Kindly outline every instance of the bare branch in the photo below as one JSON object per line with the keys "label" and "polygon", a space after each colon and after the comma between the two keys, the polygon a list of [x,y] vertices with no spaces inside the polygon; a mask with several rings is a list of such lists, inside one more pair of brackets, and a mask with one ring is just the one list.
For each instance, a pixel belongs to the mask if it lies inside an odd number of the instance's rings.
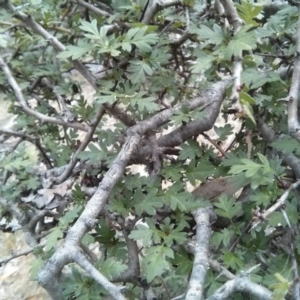
{"label": "bare branch", "polygon": [[262,213],[260,213],[252,223],[251,229],[249,230],[253,230],[256,227],[272,213],[278,209],[283,206],[284,203],[288,197],[290,192],[295,189],[300,185],[300,180],[298,180],[298,181],[290,185],[290,186],[277,201],[277,202],[268,209]]}
{"label": "bare branch", "polygon": [[139,252],[137,242],[129,238],[127,230],[123,230],[123,232],[127,248],[128,258],[128,269],[126,270],[121,274],[117,277],[112,280],[114,282],[131,282],[136,283],[140,275],[140,271]]}
{"label": "bare branch", "polygon": [[296,35],[297,33],[296,44],[296,49],[295,53],[294,66],[290,89],[289,93],[287,97],[288,101],[288,125],[290,134],[294,137],[300,142],[300,125],[298,119],[298,100],[300,84],[300,6],[298,3],[298,25]]}
{"label": "bare branch", "polygon": [[295,241],[296,236],[289,220],[288,216],[286,212],[282,207],[281,210],[281,211],[288,226],[291,233],[291,235],[293,239],[290,244],[291,250],[288,254],[290,254],[292,259],[292,269],[294,278],[293,289],[293,299],[298,300],[300,299],[300,287],[299,276],[297,259],[295,253],[296,255],[296,239]]}
{"label": "bare branch", "polygon": [[100,15],[104,17],[110,17],[111,15],[107,12],[100,9],[89,3],[82,0],[75,0],[75,1],[73,0],[73,2],[78,4],[88,9],[98,15]]}
{"label": "bare branch", "polygon": [[13,76],[9,68],[5,62],[4,61],[1,55],[0,56],[0,66],[7,78],[9,83],[13,90],[15,95],[21,106],[21,109],[28,114],[44,122],[60,125],[77,129],[84,131],[88,131],[88,127],[77,122],[66,122],[60,119],[54,118],[40,113],[33,110],[28,106],[26,101],[20,88]]}
{"label": "bare branch", "polygon": [[[256,118],[257,124],[257,128],[260,133],[266,142],[270,144],[275,141],[276,141],[275,132],[260,118]],[[300,179],[300,160],[293,154],[288,154],[281,153],[284,162],[289,166],[290,166],[293,171],[295,175],[296,179]],[[280,153],[279,151],[276,152]]]}
{"label": "bare branch", "polygon": [[210,226],[216,216],[211,208],[200,208],[193,213],[193,215],[197,225],[196,234],[196,243],[194,249],[194,260],[193,267],[189,282],[185,299],[190,300],[197,300],[202,298],[204,290],[204,284],[207,271],[209,268],[209,259],[208,261],[209,253],[209,239],[211,234],[211,230]]}
{"label": "bare branch", "polygon": [[11,136],[20,137],[34,144],[41,153],[48,168],[52,168],[52,164],[41,144],[38,138],[26,134],[26,133],[14,131],[12,130],[0,129],[0,134],[8,135]]}
{"label": "bare branch", "polygon": [[253,296],[258,300],[272,300],[272,292],[266,288],[258,284],[254,283],[249,279],[250,271],[242,272],[232,280],[228,281],[215,292],[214,294],[207,298],[207,300],[221,300],[226,299],[235,292],[243,292]]}
{"label": "bare branch", "polygon": [[[231,97],[230,97],[232,101],[237,103],[233,106],[239,111],[242,111],[242,106],[240,102],[240,97],[239,93],[241,89],[242,82],[241,81],[241,75],[243,70],[242,63],[242,56],[243,54],[241,50],[239,54],[240,55],[238,55],[234,57],[233,72],[234,83],[233,85]],[[235,7],[232,1],[233,0],[220,0],[224,8],[225,12],[225,14],[230,24],[232,25],[234,34],[237,34],[238,32],[241,28],[243,24],[242,20],[239,16]]]}
{"label": "bare branch", "polygon": [[184,124],[168,134],[165,135],[158,140],[158,146],[172,147],[177,146],[181,144],[185,141],[194,136],[197,136],[202,133],[212,128],[219,113],[221,105],[224,99],[227,85],[229,84],[230,80],[225,80],[213,84],[197,97],[188,102],[188,106],[191,111],[197,107],[201,107],[204,112],[205,110],[205,116],[198,120],[193,121],[187,124]]}
{"label": "bare branch", "polygon": [[0,259],[0,267],[3,264],[5,264],[14,259],[23,256],[25,256],[33,252],[34,252],[35,249],[40,247],[44,247],[45,243],[46,242],[44,242],[40,244],[35,246],[35,247],[24,250],[17,253],[12,253],[11,255],[1,258]]}
{"label": "bare branch", "polygon": [[119,300],[126,300],[126,299],[121,293],[121,289],[123,289],[123,287],[118,287],[113,284],[100,273],[92,264],[86,257],[84,253],[82,253],[81,249],[78,249],[75,254],[74,257],[75,262],[83,268],[96,282],[106,289],[106,290],[114,299]]}
{"label": "bare branch", "polygon": [[71,160],[69,164],[65,169],[63,173],[60,177],[56,179],[56,184],[62,183],[63,182],[69,177],[71,173],[78,161],[78,155],[83,151],[84,151],[87,146],[91,140],[96,129],[100,121],[103,116],[105,111],[102,105],[98,110],[94,120],[92,122],[91,126],[84,139],[75,153]]}
{"label": "bare branch", "polygon": [[[7,8],[14,12],[14,17],[22,21],[26,26],[30,28],[36,33],[41,36],[53,46],[56,50],[60,52],[66,50],[66,47],[53,35],[52,35],[47,31],[39,24],[35,20],[33,17],[25,14],[16,9],[10,1],[11,0],[7,0]],[[80,61],[76,60],[70,60],[74,67],[90,84],[96,91],[97,89],[96,78]],[[125,125],[135,123],[124,111],[115,105],[114,108],[112,105],[106,104],[105,107],[108,111],[108,108],[111,113],[115,112],[115,116],[118,117]],[[32,116],[38,117],[36,118],[43,116],[42,120],[46,122],[51,122],[56,124],[63,125],[84,131],[88,131],[88,127],[79,124],[67,123],[62,122],[58,123],[56,119],[48,117],[38,113],[31,111],[31,115],[33,112],[36,113]],[[120,118],[126,116],[125,120],[121,119]],[[30,111],[25,111],[28,113]],[[73,126],[69,125],[73,124]]]}
{"label": "bare branch", "polygon": [[177,0],[168,0],[163,2],[159,0],[148,0],[145,8],[143,14],[142,19],[142,23],[149,24],[154,15],[159,11],[165,8],[177,5],[181,5],[181,1]]}

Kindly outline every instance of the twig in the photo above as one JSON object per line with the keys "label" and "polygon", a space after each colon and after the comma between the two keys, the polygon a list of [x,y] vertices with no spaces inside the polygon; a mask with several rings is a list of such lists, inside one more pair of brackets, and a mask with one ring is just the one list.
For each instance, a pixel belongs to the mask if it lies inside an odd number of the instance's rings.
{"label": "twig", "polygon": [[80,124],[81,123],[75,122],[65,122],[62,120],[45,115],[31,109],[28,105],[18,84],[10,71],[9,67],[7,65],[4,61],[1,55],[0,56],[0,66],[7,78],[9,83],[12,88],[17,99],[21,106],[21,109],[28,114],[44,122],[48,122],[54,124],[60,125],[77,129],[84,131],[88,131],[88,126]]}
{"label": "twig", "polygon": [[288,226],[291,233],[293,239],[291,243],[290,242],[291,250],[290,254],[292,258],[292,267],[294,279],[293,290],[293,299],[298,300],[300,299],[300,284],[299,279],[298,266],[297,259],[295,253],[296,249],[295,244],[295,237],[296,237],[293,229],[291,225],[288,217],[284,209],[281,209],[281,211]]}
{"label": "twig", "polygon": [[133,220],[128,220],[130,224],[124,228],[123,233],[125,241],[127,247],[128,259],[128,269],[127,269],[122,273],[112,280],[112,282],[131,282],[136,283],[140,275],[140,271],[139,250],[137,244],[137,242],[133,240],[128,237],[129,233],[133,229],[135,222],[136,224],[137,219]]}
{"label": "twig", "polygon": [[94,133],[100,121],[103,116],[105,111],[103,106],[101,106],[98,110],[94,120],[93,119],[92,124],[84,139],[73,156],[69,164],[64,171],[62,175],[55,180],[56,184],[59,184],[63,182],[68,178],[78,161],[78,155],[83,151],[84,151],[87,146],[91,140]]}
{"label": "twig", "polygon": [[3,264],[5,264],[14,259],[19,257],[27,255],[33,252],[36,248],[43,247],[45,246],[46,242],[44,242],[32,248],[30,248],[26,250],[21,251],[17,253],[12,253],[11,255],[4,257],[0,259],[0,267]]}
{"label": "twig", "polygon": [[223,157],[226,157],[227,156],[223,149],[214,141],[206,134],[204,133],[201,134],[212,144],[219,150]]}
{"label": "twig", "polygon": [[263,213],[259,213],[259,216],[257,216],[256,220],[253,221],[252,224],[250,231],[252,230],[260,224],[262,220],[264,220],[272,213],[281,207],[283,207],[282,206],[288,197],[290,192],[295,189],[300,185],[300,180],[298,180],[298,181],[290,185],[290,186],[283,194],[278,200],[277,202],[264,212]]}
{"label": "twig", "polygon": [[39,140],[40,139],[30,135],[28,135],[22,132],[19,132],[11,130],[0,129],[0,134],[4,134],[6,135],[20,137],[30,142],[36,146],[41,153],[45,161],[47,168],[52,168],[52,164],[46,153],[41,144]]}
{"label": "twig", "polygon": [[102,10],[89,3],[82,0],[76,0],[74,1],[75,0],[71,1],[82,6],[93,12],[98,15],[100,15],[107,18],[111,16],[108,12]]}
{"label": "twig", "polygon": [[[275,141],[281,139],[276,139],[275,134],[275,132],[260,118],[256,118],[257,124],[257,128],[260,133],[264,139],[268,144],[270,144]],[[290,166],[294,173],[296,179],[300,178],[300,161],[298,157],[297,157],[293,154],[285,154],[279,151],[276,151],[281,154],[282,157],[284,162],[289,166]]]}

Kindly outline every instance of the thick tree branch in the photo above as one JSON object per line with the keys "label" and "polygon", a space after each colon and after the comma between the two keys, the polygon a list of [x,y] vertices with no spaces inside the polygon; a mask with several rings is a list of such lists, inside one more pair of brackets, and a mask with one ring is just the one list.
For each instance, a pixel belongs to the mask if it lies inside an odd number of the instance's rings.
{"label": "thick tree branch", "polygon": [[[66,239],[66,243],[72,240],[72,245],[76,244],[78,245],[87,231],[94,227],[97,221],[97,218],[103,209],[112,190],[123,174],[125,169],[129,162],[131,157],[136,150],[143,135],[149,132],[154,131],[167,122],[173,114],[181,108],[179,105],[178,107],[165,110],[148,119],[141,122],[127,130],[127,138],[122,148],[98,187],[97,191],[95,193],[87,203],[84,210],[81,215],[75,223],[69,230]],[[223,93],[229,81],[225,81],[213,84],[209,94],[205,94],[207,98],[202,97],[191,100],[187,105],[192,109],[194,109],[199,105],[211,101],[210,95],[217,93],[214,89],[219,89],[223,86],[223,91],[220,93],[221,99],[218,100],[222,103],[223,97]],[[45,289],[49,289],[48,281],[54,280],[54,279],[60,271],[61,264],[56,268],[47,263],[38,279]],[[62,255],[60,247],[52,256],[53,261],[59,261]],[[217,106],[219,110],[220,103]],[[51,290],[47,292],[51,294]]]}
{"label": "thick tree branch", "polygon": [[287,97],[288,105],[288,126],[290,134],[294,137],[300,142],[300,125],[298,119],[298,102],[300,83],[300,6],[298,3],[298,23],[296,35],[297,35],[296,42],[296,48],[294,62],[294,66],[290,89],[289,93]]}
{"label": "thick tree branch", "polygon": [[177,146],[194,136],[197,136],[202,133],[212,128],[218,115],[219,115],[221,105],[225,97],[226,88],[229,82],[228,80],[224,80],[216,83],[212,85],[197,97],[189,102],[188,101],[188,106],[190,110],[200,107],[205,112],[205,116],[198,120],[193,121],[187,124],[182,125],[173,131],[161,137],[158,141],[158,147],[172,147]]}
{"label": "thick tree branch", "polygon": [[194,260],[193,267],[189,282],[185,299],[188,300],[197,300],[202,298],[204,290],[204,286],[206,274],[209,267],[209,240],[211,233],[211,229],[210,227],[216,216],[211,208],[200,208],[193,213],[193,215],[197,225],[196,234],[196,243],[194,249]]}

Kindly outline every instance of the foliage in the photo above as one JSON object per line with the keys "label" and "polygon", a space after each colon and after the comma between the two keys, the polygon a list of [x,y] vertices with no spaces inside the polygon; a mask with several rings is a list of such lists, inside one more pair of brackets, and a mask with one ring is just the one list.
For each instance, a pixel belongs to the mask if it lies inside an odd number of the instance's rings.
{"label": "foliage", "polygon": [[[267,5],[245,0],[232,5],[240,22],[238,28],[228,14],[222,13],[208,1],[176,1],[158,6],[147,22],[150,10],[145,0],[73,1],[15,1],[0,1],[0,54],[4,63],[0,63],[0,95],[2,100],[10,104],[9,113],[15,117],[13,125],[1,127],[0,168],[2,183],[0,187],[2,228],[7,231],[11,220],[16,218],[27,235],[30,247],[41,246],[35,249],[36,262],[31,269],[31,279],[35,279],[51,259],[69,240],[73,241],[83,232],[76,250],[92,249],[96,258],[86,252],[96,271],[118,287],[124,285],[123,294],[129,299],[138,299],[150,289],[161,299],[170,299],[186,292],[194,264],[195,238],[199,229],[193,213],[198,209],[212,206],[218,220],[213,223],[209,249],[209,257],[237,276],[256,265],[261,264],[249,278],[273,292],[273,299],[291,299],[297,280],[294,269],[300,253],[298,205],[299,191],[288,187],[300,176],[300,141],[291,133],[290,102],[298,100],[288,96],[293,82],[291,74],[297,67],[298,54],[294,40],[299,37],[296,6],[281,2],[271,15],[267,15]],[[66,272],[61,283],[64,299],[105,299],[110,291],[87,271],[77,267],[75,256],[65,261],[74,264]],[[206,277],[203,297],[209,297],[228,280],[218,268],[210,267]],[[285,204],[262,220],[261,214],[284,196]],[[230,177],[219,193],[218,179]],[[246,294],[235,292],[230,299],[241,299]],[[238,76],[223,86],[227,74]],[[187,187],[200,185],[198,192],[190,193]],[[136,163],[145,167],[138,172],[132,167]],[[205,190],[205,183],[215,183],[215,187]],[[251,228],[254,220],[259,220],[259,226]],[[233,102],[240,104],[240,110],[234,107]],[[5,72],[5,61],[11,73]],[[47,33],[37,30],[40,25]],[[16,80],[17,90],[11,80]],[[89,202],[94,209],[87,209]],[[84,230],[77,230],[84,223]]]}

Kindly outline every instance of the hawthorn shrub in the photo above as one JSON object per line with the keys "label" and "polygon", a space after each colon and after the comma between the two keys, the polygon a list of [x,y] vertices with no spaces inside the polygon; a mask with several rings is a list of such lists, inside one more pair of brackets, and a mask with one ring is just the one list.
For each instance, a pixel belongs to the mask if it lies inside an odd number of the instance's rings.
{"label": "hawthorn shrub", "polygon": [[[33,252],[36,258],[31,270],[31,279],[38,281],[52,299],[280,299],[300,299],[298,260],[300,252],[298,205],[300,169],[300,127],[298,117],[298,96],[300,81],[300,34],[299,3],[293,0],[270,3],[262,2],[222,0],[209,1],[195,0],[102,1],[40,0],[0,0],[0,7],[0,90],[1,100],[10,106],[11,121],[0,128],[1,140],[0,170],[1,174],[0,203],[1,231],[22,230],[29,248],[0,259],[3,264],[22,254]],[[86,86],[94,91],[91,97],[84,96]],[[143,172],[135,171],[134,165],[144,166]],[[198,186],[191,194],[186,186]],[[18,226],[12,226],[14,220],[18,221]]]}

